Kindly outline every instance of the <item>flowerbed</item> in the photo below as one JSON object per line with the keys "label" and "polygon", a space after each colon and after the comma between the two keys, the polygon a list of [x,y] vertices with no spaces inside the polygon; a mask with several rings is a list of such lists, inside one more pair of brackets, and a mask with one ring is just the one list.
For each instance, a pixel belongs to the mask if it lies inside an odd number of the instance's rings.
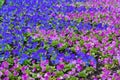
{"label": "flowerbed", "polygon": [[[0,64],[0,79],[3,80],[100,80],[98,79],[105,80],[120,80],[120,22],[119,15],[120,11],[119,0],[91,0],[77,0],[73,1],[69,0],[60,0],[56,1],[52,0],[35,0],[37,1],[31,0],[6,0],[2,5],[0,9]],[[94,2],[95,4],[90,3]]]}

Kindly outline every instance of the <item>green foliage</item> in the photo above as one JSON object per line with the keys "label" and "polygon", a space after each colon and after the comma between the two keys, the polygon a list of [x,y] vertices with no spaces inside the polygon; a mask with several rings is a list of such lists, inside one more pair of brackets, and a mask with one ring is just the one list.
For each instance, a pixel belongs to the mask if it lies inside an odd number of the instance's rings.
{"label": "green foliage", "polygon": [[15,60],[11,57],[10,56],[7,60],[7,62],[11,65],[13,65],[14,61]]}
{"label": "green foliage", "polygon": [[42,38],[37,38],[32,41],[34,42],[39,42],[45,40]]}
{"label": "green foliage", "polygon": [[0,8],[1,8],[5,1],[4,0],[0,0]]}
{"label": "green foliage", "polygon": [[82,18],[78,18],[77,21],[79,23],[85,19]]}
{"label": "green foliage", "polygon": [[63,71],[65,72],[70,71],[73,67],[74,69],[74,65],[72,64],[69,64],[65,65],[65,67]]}
{"label": "green foliage", "polygon": [[32,74],[32,78],[36,78],[37,76],[38,75],[34,73],[30,73]]}
{"label": "green foliage", "polygon": [[118,47],[120,42],[119,40],[116,40],[116,47]]}
{"label": "green foliage", "polygon": [[117,70],[117,72],[120,76],[120,70]]}
{"label": "green foliage", "polygon": [[52,78],[51,76],[49,80],[56,80],[56,77],[52,76]]}
{"label": "green foliage", "polygon": [[18,80],[16,75],[15,77],[11,72],[9,75],[10,80]]}
{"label": "green foliage", "polygon": [[53,43],[50,45],[55,46],[60,42],[56,40],[55,40],[51,42]]}
{"label": "green foliage", "polygon": [[100,57],[104,58],[102,59],[110,57],[110,54],[105,54]]}
{"label": "green foliage", "polygon": [[63,76],[65,74],[61,71],[57,71],[56,74],[57,77]]}
{"label": "green foliage", "polygon": [[66,41],[61,48],[58,49],[60,50],[64,50],[68,47],[68,43]]}
{"label": "green foliage", "polygon": [[70,76],[72,77],[65,79],[68,80],[78,80],[78,78],[73,76]]}
{"label": "green foliage", "polygon": [[56,70],[55,67],[56,66],[52,66],[46,65],[46,71],[49,72],[54,72]]}
{"label": "green foliage", "polygon": [[71,51],[75,52],[75,47],[71,47]]}
{"label": "green foliage", "polygon": [[94,68],[92,67],[87,67],[85,70],[86,74],[87,73],[94,71]]}
{"label": "green foliage", "polygon": [[99,49],[100,48],[92,48],[90,51],[91,55],[93,56],[98,53]]}
{"label": "green foliage", "polygon": [[25,60],[24,63],[24,65],[29,65],[31,62],[31,60]]}
{"label": "green foliage", "polygon": [[88,75],[84,72],[86,71],[80,71],[82,72],[79,72],[78,76],[84,78],[88,77],[86,76]]}
{"label": "green foliage", "polygon": [[82,52],[86,53],[88,51],[84,48],[83,47]]}
{"label": "green foliage", "polygon": [[80,40],[79,42],[82,47],[84,44],[84,40]]}
{"label": "green foliage", "polygon": [[5,50],[9,50],[8,51],[12,49],[12,47],[8,44],[6,44],[5,49]]}

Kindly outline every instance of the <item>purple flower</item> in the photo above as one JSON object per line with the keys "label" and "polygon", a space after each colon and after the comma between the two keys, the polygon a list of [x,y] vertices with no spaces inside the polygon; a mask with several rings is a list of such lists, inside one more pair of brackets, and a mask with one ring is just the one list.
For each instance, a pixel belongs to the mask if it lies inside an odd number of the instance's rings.
{"label": "purple flower", "polygon": [[5,62],[2,62],[2,67],[7,68],[9,67],[9,63],[7,61],[3,61]]}
{"label": "purple flower", "polygon": [[5,70],[4,73],[4,75],[8,76],[9,75],[9,71],[7,70]]}
{"label": "purple flower", "polygon": [[57,66],[57,70],[63,70],[64,68],[64,64],[58,64]]}
{"label": "purple flower", "polygon": [[0,70],[0,78],[3,74]]}
{"label": "purple flower", "polygon": [[2,80],[9,80],[9,77],[6,77]]}

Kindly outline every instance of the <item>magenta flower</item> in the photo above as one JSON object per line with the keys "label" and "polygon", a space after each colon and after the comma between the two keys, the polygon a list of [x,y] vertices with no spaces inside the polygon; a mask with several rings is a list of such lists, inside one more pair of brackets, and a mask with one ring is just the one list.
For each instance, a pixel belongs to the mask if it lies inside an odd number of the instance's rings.
{"label": "magenta flower", "polygon": [[8,68],[9,67],[9,63],[6,61],[2,62],[2,65],[1,66],[5,68]]}
{"label": "magenta flower", "polygon": [[28,75],[27,74],[23,74],[22,76],[22,80],[28,80]]}
{"label": "magenta flower", "polygon": [[64,69],[64,64],[61,64],[57,65],[57,70],[61,70]]}
{"label": "magenta flower", "polygon": [[13,72],[14,76],[20,75],[19,74],[16,70]]}
{"label": "magenta flower", "polygon": [[5,70],[4,73],[4,75],[8,76],[9,75],[9,71],[7,70]]}
{"label": "magenta flower", "polygon": [[10,80],[9,77],[5,77],[3,80]]}

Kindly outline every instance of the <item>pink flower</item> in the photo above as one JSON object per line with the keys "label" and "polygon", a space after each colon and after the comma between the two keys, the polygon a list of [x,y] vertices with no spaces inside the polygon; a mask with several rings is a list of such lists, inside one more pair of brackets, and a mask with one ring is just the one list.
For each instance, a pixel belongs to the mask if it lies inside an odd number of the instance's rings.
{"label": "pink flower", "polygon": [[10,80],[9,77],[5,77],[3,80]]}
{"label": "pink flower", "polygon": [[42,67],[42,72],[46,71],[46,66],[42,66],[41,69]]}
{"label": "pink flower", "polygon": [[31,29],[27,29],[27,32],[31,33]]}
{"label": "pink flower", "polygon": [[22,80],[28,80],[28,75],[27,74],[23,74],[22,76]]}
{"label": "pink flower", "polygon": [[4,75],[8,76],[9,75],[9,71],[7,70],[5,70],[4,73]]}
{"label": "pink flower", "polygon": [[25,71],[27,68],[27,66],[23,66],[21,69],[22,73],[25,73]]}
{"label": "pink flower", "polygon": [[19,74],[16,70],[13,72],[14,76],[20,75]]}
{"label": "pink flower", "polygon": [[2,62],[2,67],[7,68],[9,67],[9,63],[7,61],[3,61],[5,62]]}
{"label": "pink flower", "polygon": [[32,72],[35,72],[36,71],[36,67],[35,66],[32,70]]}
{"label": "pink flower", "polygon": [[76,51],[80,50],[80,47],[78,46],[76,46]]}
{"label": "pink flower", "polygon": [[61,70],[64,69],[64,64],[61,64],[57,65],[57,70]]}
{"label": "pink flower", "polygon": [[0,78],[3,74],[0,70]]}
{"label": "pink flower", "polygon": [[81,65],[77,64],[76,63],[76,67],[77,71],[81,71],[83,69]]}
{"label": "pink flower", "polygon": [[64,77],[65,78],[69,78],[71,76],[68,74],[64,74],[63,78]]}

